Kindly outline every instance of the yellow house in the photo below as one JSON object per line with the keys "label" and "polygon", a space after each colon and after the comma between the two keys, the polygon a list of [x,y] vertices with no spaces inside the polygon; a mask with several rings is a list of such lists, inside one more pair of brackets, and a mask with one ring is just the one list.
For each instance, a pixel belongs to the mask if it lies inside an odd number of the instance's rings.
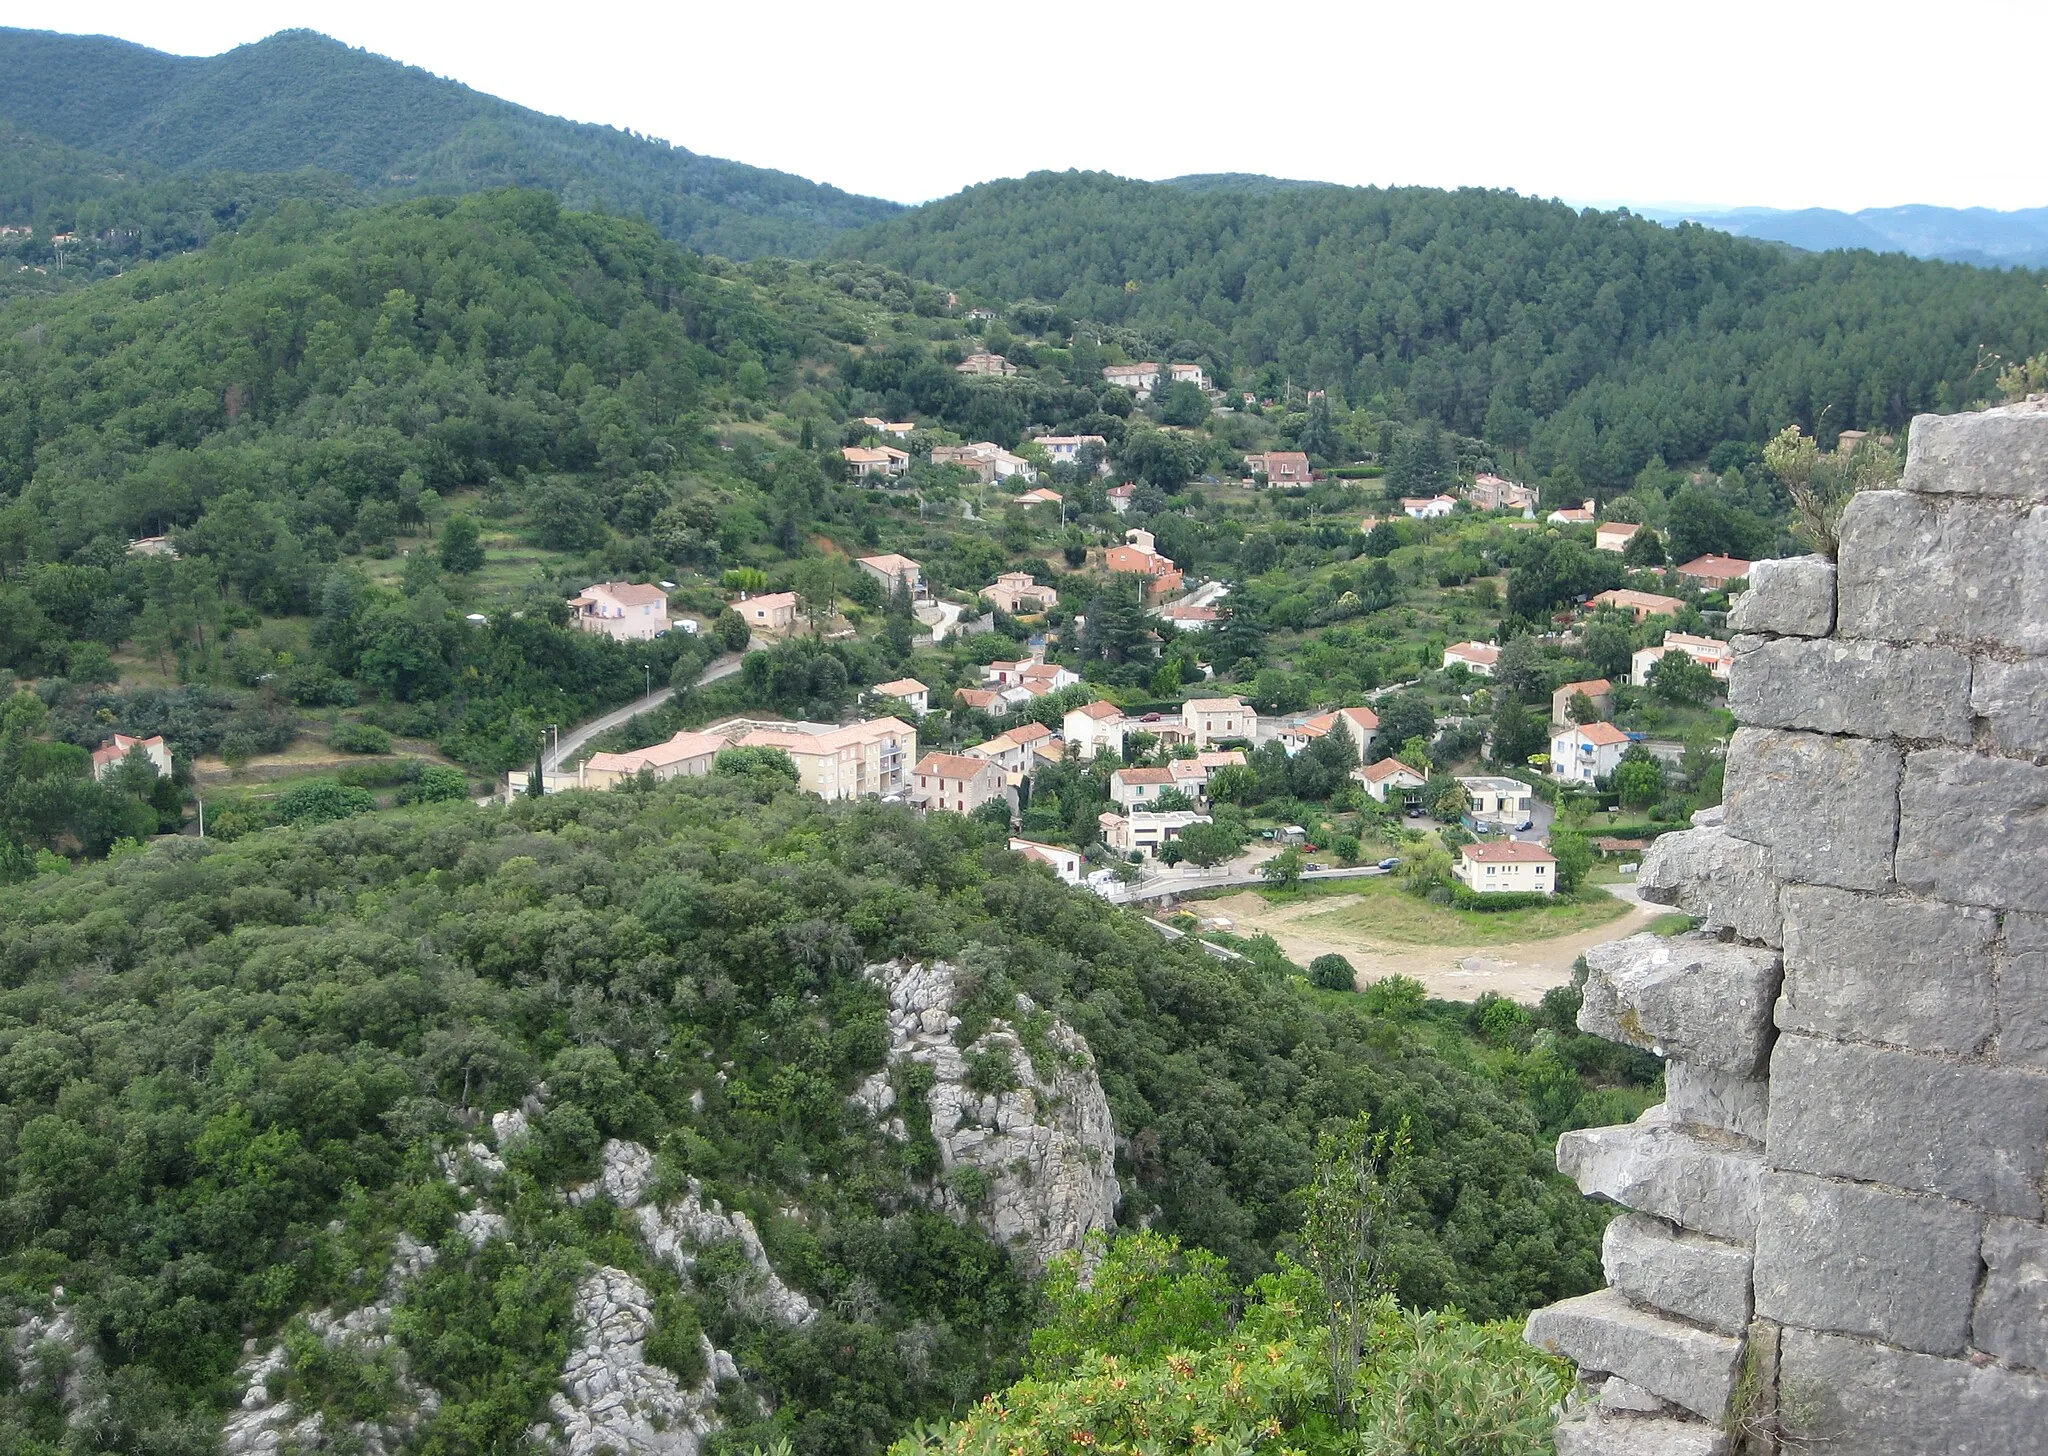
{"label": "yellow house", "polygon": [[910,767],[917,759],[916,729],[891,716],[834,728],[797,724],[758,727],[739,740],[740,746],[774,748],[787,753],[797,770],[801,787],[829,801],[851,798],[886,796],[905,792],[910,786]]}
{"label": "yellow house", "polygon": [[624,753],[595,753],[578,769],[578,786],[593,789],[612,789],[646,771],[659,781],[682,776],[708,776],[717,753],[727,745],[727,738],[716,733],[683,731],[664,743]]}

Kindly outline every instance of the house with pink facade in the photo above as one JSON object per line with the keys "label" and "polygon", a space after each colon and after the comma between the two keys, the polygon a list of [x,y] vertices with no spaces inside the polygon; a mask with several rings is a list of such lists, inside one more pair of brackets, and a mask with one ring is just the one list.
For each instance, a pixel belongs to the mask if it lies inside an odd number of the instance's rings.
{"label": "house with pink facade", "polygon": [[568,600],[575,626],[582,630],[606,635],[621,641],[651,640],[668,629],[667,595],[660,587],[622,582],[604,582],[587,587],[579,595]]}

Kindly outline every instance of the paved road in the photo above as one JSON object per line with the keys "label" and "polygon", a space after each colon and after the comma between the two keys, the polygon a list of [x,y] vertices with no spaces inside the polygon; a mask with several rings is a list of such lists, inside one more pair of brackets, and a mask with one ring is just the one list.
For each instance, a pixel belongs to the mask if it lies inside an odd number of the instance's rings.
{"label": "paved road", "polygon": [[[1268,883],[1256,869],[1220,868],[1211,872],[1164,875],[1106,896],[1113,903],[1126,904],[1171,897],[1201,890],[1255,886]],[[1321,880],[1376,876],[1388,873],[1373,866],[1359,866],[1348,868],[1330,868],[1302,872],[1302,880]]]}
{"label": "paved road", "polygon": [[[623,724],[633,717],[659,707],[678,691],[673,687],[664,687],[617,709],[581,724],[562,736],[543,757],[544,773],[555,773],[593,738]],[[696,680],[699,685],[716,681],[732,675],[740,670],[744,654],[731,654],[714,660]]]}

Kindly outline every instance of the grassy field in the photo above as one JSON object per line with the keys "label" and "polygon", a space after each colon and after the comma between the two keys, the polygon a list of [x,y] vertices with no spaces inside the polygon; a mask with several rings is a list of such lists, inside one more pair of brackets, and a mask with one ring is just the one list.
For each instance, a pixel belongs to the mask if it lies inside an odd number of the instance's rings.
{"label": "grassy field", "polygon": [[[1302,917],[1297,923],[1304,932],[1336,932],[1387,945],[1501,945],[1571,935],[1609,922],[1627,914],[1627,904],[1595,888],[1577,900],[1561,900],[1551,905],[1498,912],[1465,911],[1428,902],[1403,890],[1392,878],[1328,882],[1356,900],[1341,906]],[[1309,898],[1300,892],[1268,892],[1265,897],[1279,905]]]}

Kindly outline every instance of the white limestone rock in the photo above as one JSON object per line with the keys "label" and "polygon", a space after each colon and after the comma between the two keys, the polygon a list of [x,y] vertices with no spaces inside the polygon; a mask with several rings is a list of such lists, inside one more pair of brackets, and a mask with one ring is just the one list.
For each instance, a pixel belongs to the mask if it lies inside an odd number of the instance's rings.
{"label": "white limestone rock", "polygon": [[[1014,1025],[998,1018],[967,1048],[954,1046],[955,969],[948,964],[898,961],[866,967],[865,973],[890,999],[891,1063],[929,1064],[936,1080],[926,1097],[944,1170],[977,1169],[986,1185],[986,1196],[971,1206],[953,1179],[944,1180],[938,1196],[944,1209],[959,1221],[972,1217],[1031,1270],[1041,1269],[1055,1256],[1081,1248],[1089,1233],[1113,1227],[1119,1191],[1114,1163],[1116,1131],[1086,1040],[1056,1018],[1044,1030],[1052,1052],[1045,1065],[1035,1065]],[[1006,1056],[1014,1070],[1013,1086],[984,1092],[969,1086],[970,1066],[989,1056]],[[885,1112],[888,1108],[871,1078],[855,1096]],[[1040,1014],[1028,997],[1018,997],[1019,1020]]]}
{"label": "white limestone rock", "polygon": [[672,1372],[645,1359],[645,1343],[652,1330],[653,1301],[647,1290],[628,1273],[609,1267],[593,1270],[579,1285],[574,1306],[579,1331],[549,1409],[566,1456],[697,1456],[706,1438],[721,1425],[713,1408],[721,1371],[731,1371],[729,1356],[721,1366],[707,1340],[703,1342],[707,1373],[696,1387],[685,1390]]}

